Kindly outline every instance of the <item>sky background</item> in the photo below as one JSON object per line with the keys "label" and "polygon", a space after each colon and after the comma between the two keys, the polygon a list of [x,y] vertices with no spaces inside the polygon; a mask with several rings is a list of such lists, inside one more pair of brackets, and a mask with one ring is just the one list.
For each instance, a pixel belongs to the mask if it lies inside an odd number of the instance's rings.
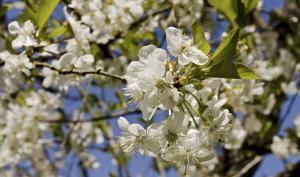
{"label": "sky background", "polygon": [[[129,169],[130,173],[133,177],[137,177],[141,176],[146,177],[155,177],[159,175],[153,171],[150,167],[152,162],[150,158],[137,154],[132,157],[129,164]],[[97,158],[101,165],[99,169],[95,170],[88,170],[88,176],[91,177],[108,177],[108,173],[111,171],[117,172],[117,168],[112,162],[112,156],[109,154],[98,151],[99,150],[90,149],[90,152],[94,154]],[[284,170],[284,165],[282,161],[278,159],[272,154],[267,154],[263,159],[260,164],[258,169],[255,174],[255,177],[262,177],[271,176],[275,174]],[[79,160],[73,155],[75,154],[70,154],[66,159],[66,167],[59,172],[65,176],[63,171],[70,172],[70,177],[81,177],[82,173],[78,166]],[[298,94],[290,113],[287,117],[283,122],[282,126],[278,134],[283,135],[284,133],[284,129],[293,125],[293,118],[300,113],[299,106],[300,108],[300,98]],[[283,0],[264,0],[263,7],[264,11],[269,11],[275,9],[283,7]],[[113,92],[111,88],[105,88],[102,90],[98,90],[100,88],[92,87],[89,91],[97,95],[97,97],[101,98],[100,92],[103,91],[105,96],[105,99],[110,100],[117,100],[114,97]],[[64,99],[64,105],[65,109],[68,114],[71,115],[73,111],[81,107],[81,102],[75,102],[72,100]],[[20,12],[20,10],[14,9],[9,11],[6,17],[7,23],[8,23],[16,18]],[[212,35],[212,38],[219,37],[227,26],[227,23],[219,23],[216,33]],[[109,120],[113,128],[114,136],[120,136],[120,130],[117,125],[117,119]],[[54,13],[53,18],[63,19],[62,9],[59,5],[56,9]],[[173,168],[166,173],[168,177],[177,177],[178,175]],[[289,96],[289,99],[286,101],[281,110],[281,114],[285,112],[290,101],[292,96]],[[130,122],[135,122],[139,115],[133,115],[127,117]],[[71,95],[76,95],[78,94],[75,88],[71,88],[69,91]],[[287,161],[298,161],[299,158],[292,157]],[[3,3],[10,2],[16,2],[16,0],[2,0]],[[162,36],[161,30],[157,30],[157,35],[158,37]],[[266,21],[269,18],[264,14],[262,14]],[[156,116],[159,120],[160,115]],[[165,43],[162,47],[166,47]]]}

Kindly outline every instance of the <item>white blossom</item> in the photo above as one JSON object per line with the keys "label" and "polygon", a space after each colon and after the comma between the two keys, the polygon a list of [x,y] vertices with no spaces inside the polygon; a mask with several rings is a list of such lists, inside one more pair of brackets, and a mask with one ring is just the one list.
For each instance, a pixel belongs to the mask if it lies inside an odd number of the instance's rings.
{"label": "white blossom", "polygon": [[178,63],[182,65],[186,65],[190,63],[190,62],[194,63],[198,65],[203,65],[208,61],[208,57],[204,52],[200,50],[193,44],[193,40],[187,36],[183,35],[181,30],[178,29],[173,27],[170,27],[166,29],[166,36],[168,48],[168,50],[173,56],[178,57]]}
{"label": "white blossom", "polygon": [[120,117],[118,120],[118,124],[119,126],[122,130],[122,135],[120,138],[120,144],[122,148],[122,150],[128,153],[131,153],[135,151],[138,151],[144,154],[155,156],[155,155],[158,151],[158,145],[152,138],[147,135],[147,130],[146,130],[138,124],[129,124],[129,123],[124,117]]}
{"label": "white blossom", "polygon": [[140,101],[141,105],[145,104],[149,107],[153,107],[158,106],[161,104],[168,108],[172,108],[178,103],[179,99],[179,94],[177,90],[173,86],[173,78],[172,74],[165,69],[165,65],[167,61],[167,54],[165,50],[157,48],[153,45],[149,45],[144,47],[140,49],[139,54],[139,61],[135,61],[130,63],[127,69],[127,73],[125,77],[128,83],[126,90],[127,94],[136,102]]}
{"label": "white blossom", "polygon": [[236,119],[233,122],[232,129],[230,133],[225,137],[225,143],[224,147],[227,149],[237,149],[241,148],[242,145],[246,137],[247,133],[243,128],[243,126],[241,124],[240,120]]}
{"label": "white blossom", "polygon": [[33,46],[37,46],[38,44],[34,36],[36,31],[35,30],[33,23],[29,20],[22,25],[21,25],[16,21],[11,22],[8,26],[9,33],[18,37],[12,41],[12,46],[15,50],[16,49],[23,47],[23,46],[28,47]]}
{"label": "white blossom", "polygon": [[297,144],[294,143],[289,139],[285,137],[283,138],[278,137],[280,136],[274,136],[273,138],[273,142],[271,146],[271,149],[274,154],[278,157],[284,159],[282,158],[287,158],[288,156],[293,155],[297,153],[299,153],[297,148]]}
{"label": "white blossom", "polygon": [[21,74],[21,72],[27,75],[27,76],[30,75],[30,69],[34,68],[33,67],[33,64],[31,63],[29,58],[27,57],[25,53],[24,53],[17,55],[12,54],[7,51],[5,51],[0,53],[0,59],[5,62],[3,69],[8,72],[13,76],[11,77],[17,77],[20,72]]}

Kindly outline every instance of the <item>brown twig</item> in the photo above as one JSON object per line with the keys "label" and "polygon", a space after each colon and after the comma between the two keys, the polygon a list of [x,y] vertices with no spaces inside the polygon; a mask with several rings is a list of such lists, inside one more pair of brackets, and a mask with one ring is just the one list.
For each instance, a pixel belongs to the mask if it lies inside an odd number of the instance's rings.
{"label": "brown twig", "polygon": [[63,123],[72,124],[88,122],[93,122],[106,120],[111,119],[118,118],[122,116],[134,115],[135,114],[139,114],[142,112],[139,110],[134,110],[132,111],[123,112],[121,113],[112,115],[108,115],[100,117],[94,117],[90,119],[75,120],[69,119],[50,120],[40,120],[41,122],[50,123]]}
{"label": "brown twig", "polygon": [[63,70],[55,68],[53,65],[47,63],[35,61],[34,60],[33,64],[38,67],[45,67],[55,71],[59,73],[60,74],[65,75],[72,74],[79,75],[83,76],[91,74],[101,75],[116,79],[120,80],[121,81],[126,82],[126,79],[122,76],[117,75],[110,73],[107,72],[102,70],[102,69],[84,71],[72,69],[67,70]]}

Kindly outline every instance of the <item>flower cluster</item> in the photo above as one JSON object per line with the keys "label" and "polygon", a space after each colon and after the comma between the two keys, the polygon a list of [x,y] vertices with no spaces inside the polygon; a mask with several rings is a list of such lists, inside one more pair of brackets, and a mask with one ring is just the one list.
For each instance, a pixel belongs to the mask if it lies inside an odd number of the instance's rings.
{"label": "flower cluster", "polygon": [[51,120],[52,119],[56,119],[60,116],[56,110],[60,105],[59,95],[54,95],[42,90],[37,91],[39,92],[32,92],[28,95],[20,96],[19,101],[21,103],[10,103],[6,105],[3,101],[1,107],[6,108],[0,112],[1,116],[0,123],[1,130],[0,131],[0,138],[1,150],[0,157],[1,161],[0,166],[2,167],[8,164],[16,164],[20,161],[35,153],[36,149],[41,149],[42,147],[44,133],[50,130],[48,124],[44,122],[40,122],[40,120],[45,119]]}
{"label": "flower cluster", "polygon": [[177,22],[179,25],[184,26],[190,24],[199,18],[201,13],[200,13],[203,6],[203,1],[201,0],[184,1],[172,0],[153,1],[149,0],[132,0],[128,1],[124,0],[116,0],[108,1],[94,0],[90,1],[82,0],[72,0],[68,7],[72,9],[73,12],[80,15],[80,19],[77,19],[72,15],[65,13],[70,24],[76,36],[80,36],[85,41],[92,41],[97,43],[106,44],[108,41],[125,32],[134,24],[147,15],[151,16],[156,13],[153,9],[160,9],[165,6],[169,8],[168,14],[168,18],[164,20],[157,16],[141,24],[141,30],[152,31],[160,25],[165,26],[171,23]]}
{"label": "flower cluster", "polygon": [[[81,36],[95,42],[100,43],[106,43],[116,35],[127,30],[130,25],[136,20],[142,16],[144,12],[142,0],[133,0],[129,1],[123,0],[114,0],[106,2],[99,0],[91,0],[93,1],[85,0],[72,0],[71,4],[68,4],[70,8],[74,9],[75,12],[80,14],[81,18],[79,21],[72,19],[72,21],[69,20],[70,23],[74,32],[78,34],[78,33],[74,31],[85,31],[85,35]],[[86,29],[87,30],[81,30],[79,27]]]}
{"label": "flower cluster", "polygon": [[[207,84],[203,83],[203,88],[197,90],[192,84],[184,85],[179,82],[184,76],[182,70],[185,66],[190,64],[203,65],[208,62],[208,56],[194,45],[193,39],[187,36],[183,35],[182,31],[173,27],[166,28],[166,36],[168,47],[168,51],[151,45],[141,48],[139,52],[139,61],[134,61],[130,63],[127,69],[126,79],[128,83],[125,90],[128,96],[130,96],[133,102],[138,103],[139,107],[143,112],[145,121],[150,123],[157,109],[163,110],[166,109],[170,112],[167,119],[159,123],[146,124],[145,128],[138,124],[129,124],[125,118],[121,117],[118,122],[124,134],[120,138],[120,142],[122,149],[126,152],[138,151],[144,154],[155,156],[159,156],[167,161],[183,166],[190,164],[198,165],[202,162],[210,160],[214,157],[214,152],[213,148],[216,143],[224,140],[225,135],[229,133],[231,129],[231,122],[233,118],[229,110],[222,108],[228,99],[225,97],[220,97],[217,90]],[[175,60],[167,56],[169,51]]]}

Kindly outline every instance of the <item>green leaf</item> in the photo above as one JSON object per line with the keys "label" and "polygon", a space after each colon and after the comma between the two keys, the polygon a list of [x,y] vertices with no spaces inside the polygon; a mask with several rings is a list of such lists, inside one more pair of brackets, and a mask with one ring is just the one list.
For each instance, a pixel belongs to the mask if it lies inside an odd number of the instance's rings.
{"label": "green leaf", "polygon": [[46,23],[48,19],[51,15],[57,4],[58,4],[59,0],[37,0],[37,22],[38,30],[41,31]]}
{"label": "green leaf", "polygon": [[241,0],[245,7],[245,13],[246,15],[250,13],[250,12],[256,8],[259,1],[260,0]]}
{"label": "green leaf", "polygon": [[230,21],[232,24],[236,24],[237,12],[237,0],[208,0],[208,3],[211,5],[226,16]]}
{"label": "green leaf", "polygon": [[215,66],[210,69],[206,76],[209,77],[223,78],[240,79],[260,79],[258,75],[257,75],[250,69],[246,66],[242,64],[237,63],[233,63],[223,62]]}
{"label": "green leaf", "polygon": [[211,71],[212,69],[213,68],[220,67],[219,63],[228,63],[230,64],[234,62],[236,51],[239,35],[239,30],[236,28],[234,29],[228,33],[227,37],[224,38],[219,46],[211,57],[206,65],[202,66],[192,65],[194,66],[192,69],[191,74],[188,76],[191,80],[192,78],[201,80],[207,78],[207,73]]}
{"label": "green leaf", "polygon": [[236,28],[229,32],[227,37],[225,37],[210,59],[208,64],[209,66],[213,66],[225,61],[229,62],[227,63],[232,63],[234,60],[235,55],[239,36],[239,30]]}
{"label": "green leaf", "polygon": [[237,26],[242,27],[246,26],[249,22],[249,13],[256,8],[258,1],[259,0],[208,0],[209,3],[215,8],[227,17],[233,26]]}
{"label": "green leaf", "polygon": [[201,23],[197,21],[193,23],[191,27],[191,31],[193,35],[194,41],[196,44],[198,49],[202,50],[204,53],[208,55],[211,50],[211,49],[210,45],[206,39],[204,34],[204,30],[201,24],[199,24]]}
{"label": "green leaf", "polygon": [[63,34],[67,31],[67,27],[63,26],[59,26],[59,27],[54,28],[48,36],[48,38],[54,38],[59,36]]}

